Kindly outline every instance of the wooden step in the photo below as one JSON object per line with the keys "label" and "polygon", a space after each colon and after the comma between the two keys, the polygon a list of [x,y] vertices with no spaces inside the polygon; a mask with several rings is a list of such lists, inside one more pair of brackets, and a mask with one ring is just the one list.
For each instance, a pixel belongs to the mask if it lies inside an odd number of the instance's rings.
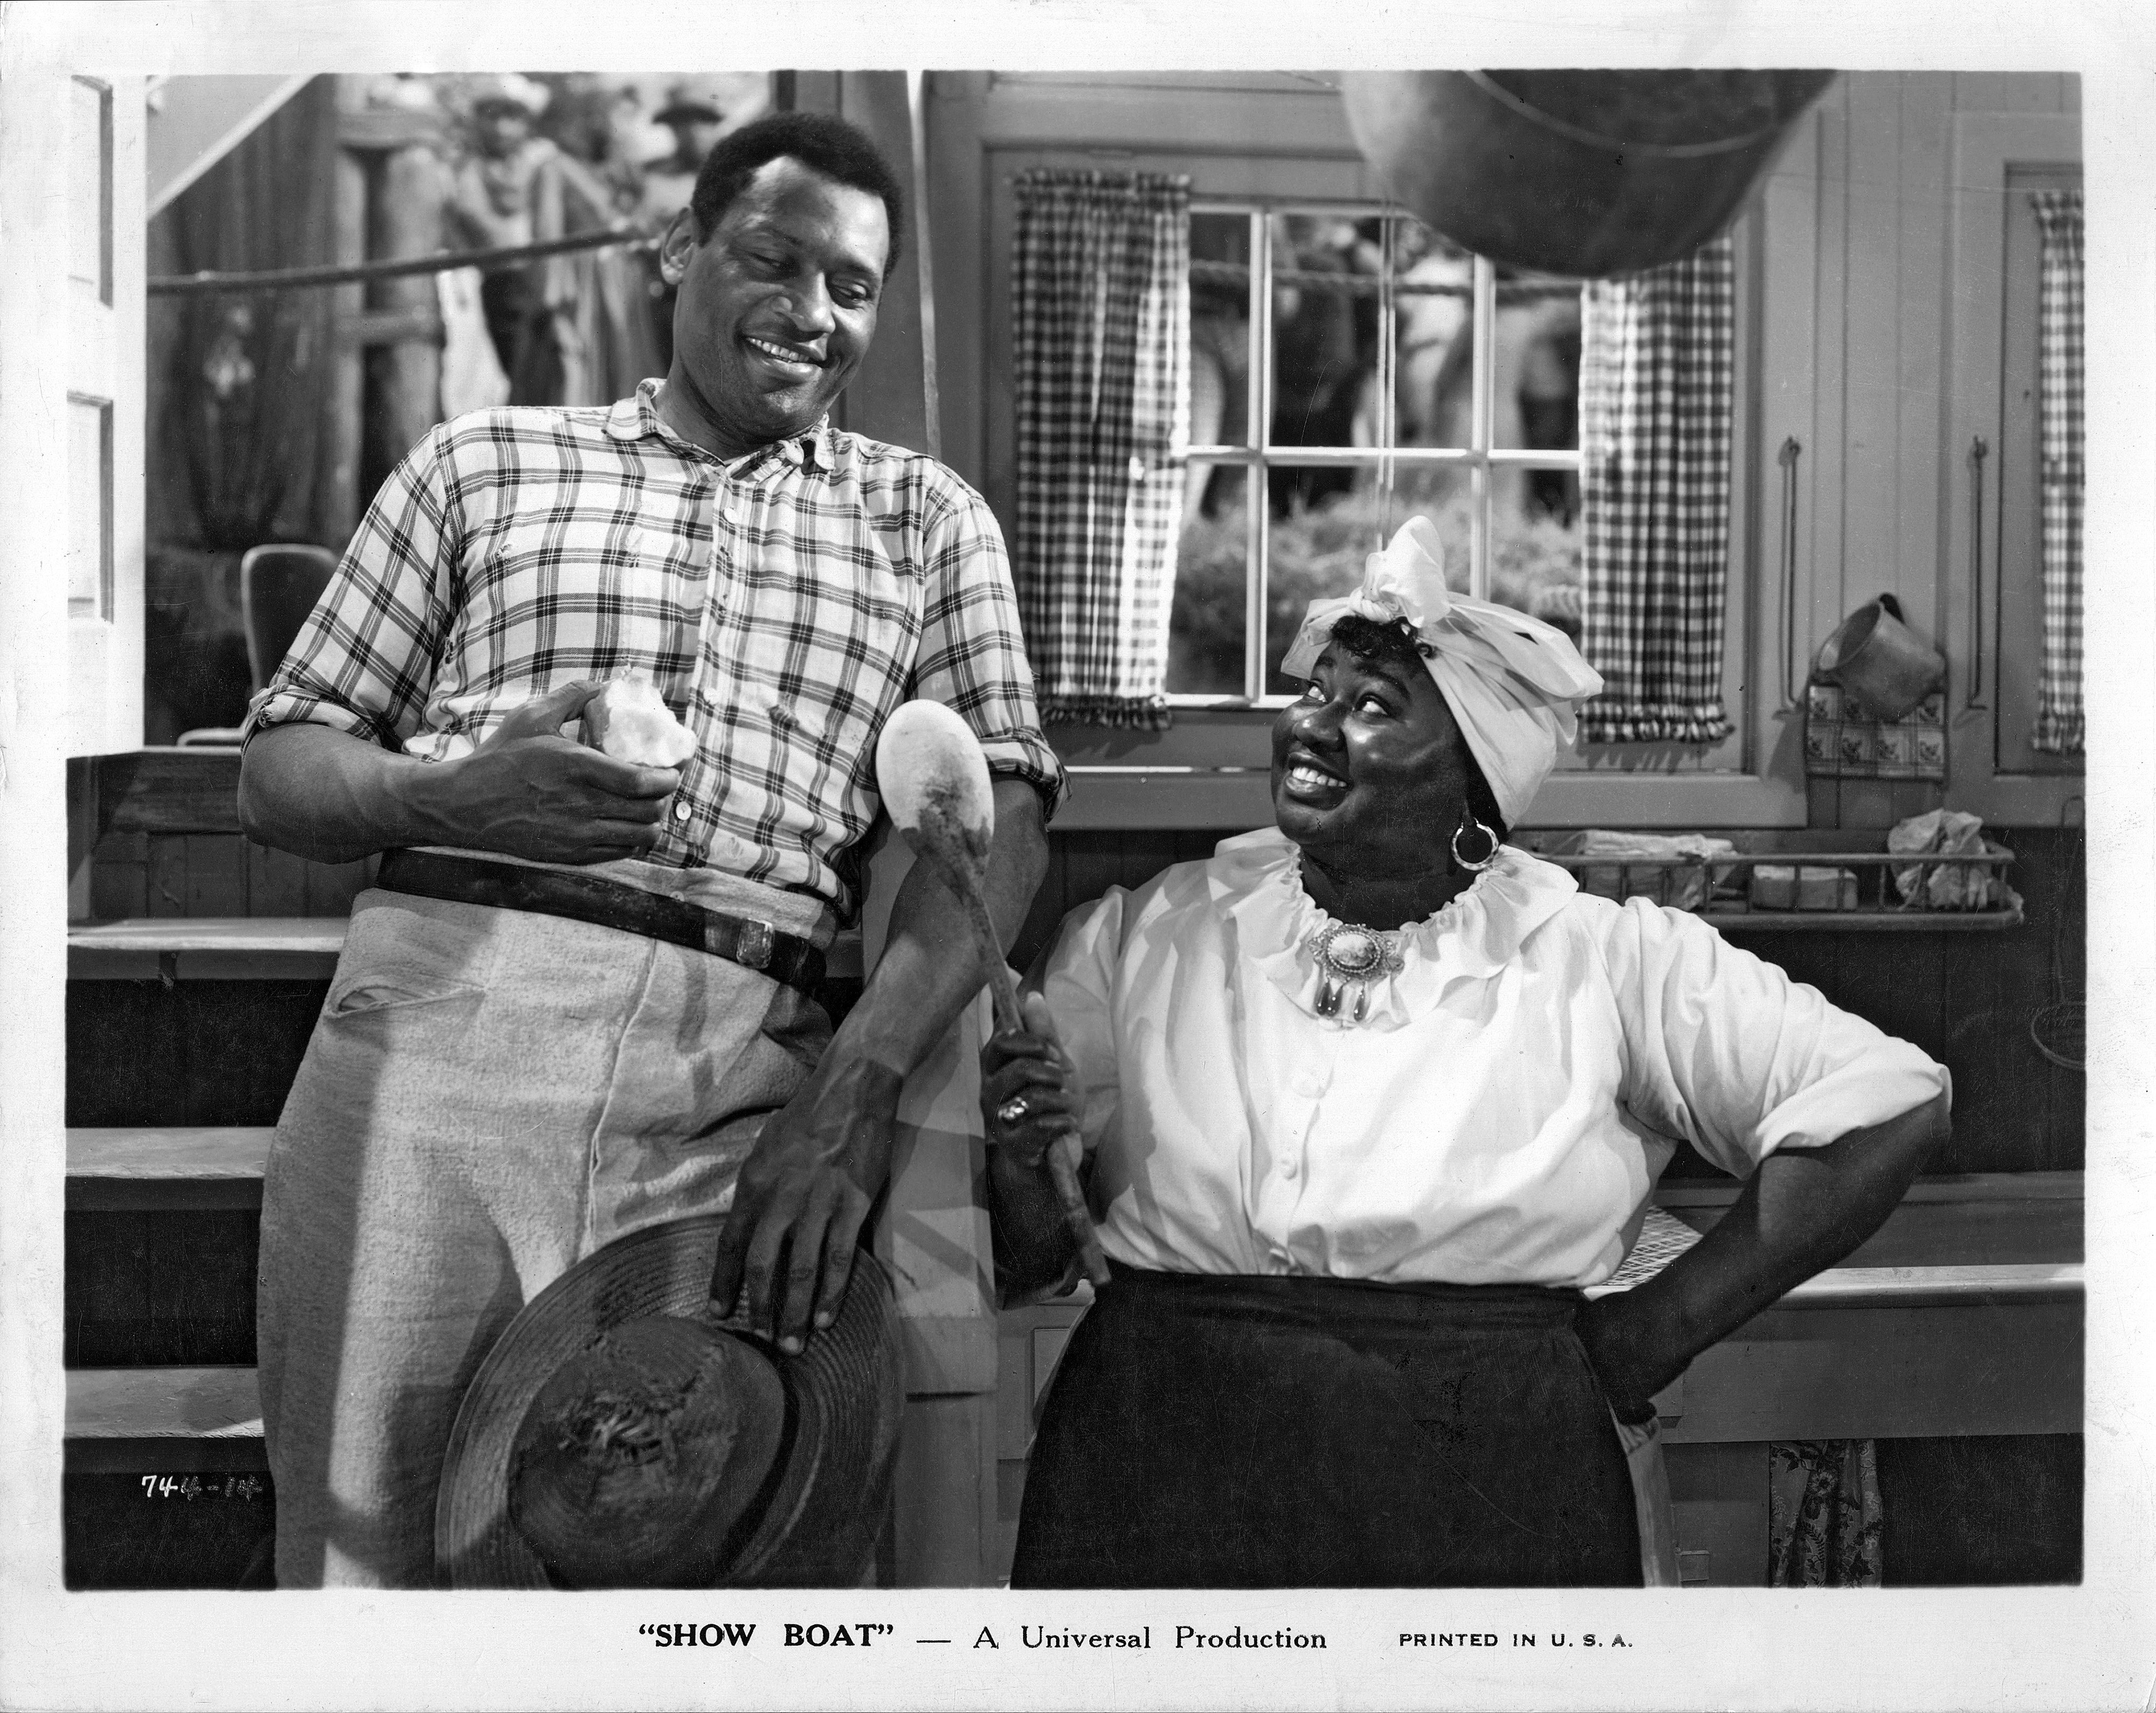
{"label": "wooden step", "polygon": [[69,1474],[258,1471],[267,1469],[256,1371],[253,1367],[177,1367],[74,1370],[68,1372],[64,1469]]}
{"label": "wooden step", "polygon": [[67,1134],[66,1208],[71,1212],[179,1211],[259,1208],[264,1169],[273,1131],[270,1127],[174,1127],[70,1128]]}
{"label": "wooden step", "polygon": [[[69,931],[69,977],[74,980],[226,980],[265,979],[328,981],[333,974],[348,926],[346,917],[147,917],[72,925]],[[839,933],[826,957],[827,976],[858,981],[863,975],[861,936],[856,930]]]}
{"label": "wooden step", "polygon": [[141,917],[105,923],[72,925],[69,931],[69,976],[71,980],[225,980],[268,979],[326,981],[333,974],[349,924],[345,917]]}

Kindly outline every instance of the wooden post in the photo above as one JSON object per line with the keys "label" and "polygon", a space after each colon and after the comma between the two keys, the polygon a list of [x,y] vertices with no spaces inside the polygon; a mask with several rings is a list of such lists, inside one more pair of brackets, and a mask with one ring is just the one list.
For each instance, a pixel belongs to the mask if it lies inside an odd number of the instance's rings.
{"label": "wooden post", "polygon": [[843,425],[850,430],[916,450],[930,450],[932,436],[927,418],[920,248],[926,227],[921,190],[914,180],[913,131],[906,73],[848,71],[836,75],[839,87],[836,111],[872,138],[904,187],[910,230],[902,235],[905,256],[898,270],[886,281],[880,305],[876,336],[844,397]]}
{"label": "wooden post", "polygon": [[839,114],[842,110],[841,86],[844,74],[835,71],[796,71],[781,74],[788,79],[791,94],[783,86],[780,92],[787,104],[787,110]]}
{"label": "wooden post", "polygon": [[[979,996],[933,1055],[909,1078],[901,1107],[893,1175],[875,1247],[893,1271],[907,1350],[907,1402],[894,1483],[892,1567],[898,1586],[983,1586],[999,1571],[997,1451],[998,1326],[988,1221],[974,1189],[983,1171],[975,1044],[986,1034],[988,1003]],[[797,73],[793,100],[798,110],[839,113],[872,137],[906,189],[910,220],[906,259],[885,285],[876,338],[834,418],[844,428],[916,449],[931,449],[921,249],[927,232],[907,82],[903,72]],[[869,968],[880,955],[889,905],[911,855],[901,842],[872,843],[864,945]]]}
{"label": "wooden post", "polygon": [[[363,400],[363,354],[359,347],[334,336],[324,392],[316,505],[317,538],[341,551],[356,527],[360,513],[358,489]],[[364,261],[367,250],[367,173],[364,162],[341,141],[334,160],[332,261],[341,265]],[[331,289],[332,330],[356,321],[364,305],[365,286],[357,283]],[[336,79],[336,104],[340,122],[363,100],[362,79],[349,75]]]}
{"label": "wooden post", "polygon": [[[978,1106],[978,1044],[989,1028],[989,1004],[984,993],[976,997],[942,1043],[907,1079],[897,1113],[891,1179],[873,1247],[892,1275],[905,1354],[906,1399],[894,1483],[889,1566],[898,1586],[981,1586],[993,1580],[997,1554],[997,1319],[989,1228],[974,1187],[986,1167]],[[864,966],[871,971],[883,948],[892,902],[912,857],[881,819],[870,839],[863,926]]]}
{"label": "wooden post", "polygon": [[[434,276],[421,274],[372,281],[370,290],[369,321],[394,316],[403,326],[371,365],[374,385],[371,424],[377,454],[385,464],[397,461],[440,420],[440,326]],[[369,222],[372,257],[380,261],[435,254],[442,249],[444,187],[440,162],[431,147],[413,145],[394,149],[385,160]]]}
{"label": "wooden post", "polygon": [[[81,288],[69,281],[69,219],[81,217],[54,187],[68,184],[71,83],[38,19],[0,36],[0,230],[7,233],[6,265],[0,269],[0,460],[14,500],[0,536],[0,1248],[10,1259],[11,1311],[0,1317],[0,1367],[16,1391],[10,1403],[59,1421],[63,1179],[66,870],[65,711],[69,697],[69,591],[63,568],[70,543],[69,442],[59,430],[69,405],[65,330]],[[0,1473],[0,1499],[14,1537],[58,1541],[60,1526],[60,1443],[55,1433],[28,1436]],[[140,396],[117,402],[120,408],[140,410]]]}

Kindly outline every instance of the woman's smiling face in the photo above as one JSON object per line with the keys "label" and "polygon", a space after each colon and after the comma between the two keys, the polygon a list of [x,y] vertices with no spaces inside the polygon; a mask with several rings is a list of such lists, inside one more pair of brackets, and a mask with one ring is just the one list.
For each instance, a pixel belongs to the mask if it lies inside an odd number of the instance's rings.
{"label": "woman's smiling face", "polygon": [[1273,731],[1272,785],[1276,823],[1312,858],[1339,878],[1409,877],[1440,865],[1466,799],[1471,764],[1459,729],[1440,689],[1419,661],[1361,658],[1336,642],[1320,654],[1304,695],[1281,712]]}

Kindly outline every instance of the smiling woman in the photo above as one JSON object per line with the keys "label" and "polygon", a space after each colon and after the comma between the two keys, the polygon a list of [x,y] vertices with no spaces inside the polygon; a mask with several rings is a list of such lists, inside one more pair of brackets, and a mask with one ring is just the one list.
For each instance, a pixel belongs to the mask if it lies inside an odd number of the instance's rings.
{"label": "smiling woman", "polygon": [[1430,854],[1466,835],[1483,867],[1508,829],[1437,683],[1424,669],[1410,633],[1356,614],[1341,621],[1312,669],[1309,689],[1276,718],[1272,737],[1277,824],[1302,851],[1306,886],[1320,908],[1350,921],[1406,922],[1429,916],[1465,890],[1476,872],[1458,861],[1450,867],[1431,862]]}
{"label": "smiling woman", "polygon": [[[1272,775],[1276,824],[1074,912],[1036,972],[1024,1029],[994,1037],[982,1059],[998,1257],[1018,1285],[1050,1283],[1070,1266],[1071,1243],[1044,1163],[1051,1147],[1086,1156],[1111,1278],[1072,1336],[1045,1404],[1022,1503],[1014,1586],[1598,1586],[1677,1580],[1653,1399],[1699,1351],[1864,1238],[1897,1202],[1944,1127],[1946,1074],[1929,1059],[1723,941],[1697,916],[1580,894],[1569,874],[1502,843],[1599,682],[1561,632],[1504,607],[1450,596],[1424,532],[1411,527],[1369,561],[1357,594],[1314,603],[1287,659],[1310,687],[1276,721]],[[1645,1285],[1583,1303],[1625,1257],[1656,1178],[1681,1139],[1749,1183],[1737,1213]]]}

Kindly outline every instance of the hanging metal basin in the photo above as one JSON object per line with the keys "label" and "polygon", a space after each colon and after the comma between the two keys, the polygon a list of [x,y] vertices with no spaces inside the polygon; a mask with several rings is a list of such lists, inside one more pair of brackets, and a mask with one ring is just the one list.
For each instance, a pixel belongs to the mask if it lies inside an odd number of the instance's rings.
{"label": "hanging metal basin", "polygon": [[1791,127],[1835,74],[1820,70],[1502,70],[1347,73],[1342,80],[1347,112],[1356,141],[1396,199],[1445,237],[1502,264],[1582,278],[1629,273],[1684,258],[1727,225]]}
{"label": "hanging metal basin", "polygon": [[1854,611],[1822,645],[1815,659],[1814,677],[1840,685],[1877,720],[1900,721],[1945,681],[1947,669],[1945,656],[1904,624],[1901,604],[1892,593],[1886,593]]}

